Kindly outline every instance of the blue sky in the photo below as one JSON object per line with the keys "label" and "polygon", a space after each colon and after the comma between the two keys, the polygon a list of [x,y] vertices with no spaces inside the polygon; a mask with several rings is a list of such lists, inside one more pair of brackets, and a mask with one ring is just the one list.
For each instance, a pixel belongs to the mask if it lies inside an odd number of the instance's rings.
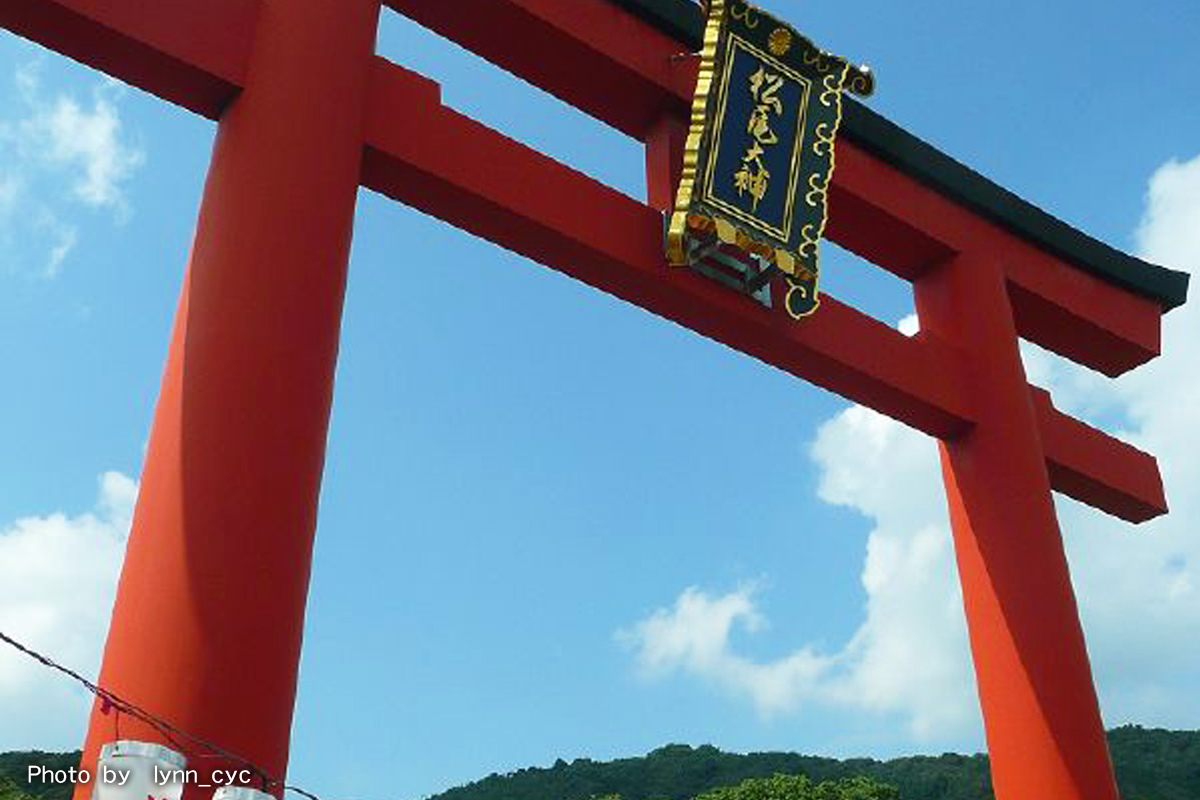
{"label": "blue sky", "polygon": [[[630,756],[671,741],[837,755],[961,751],[983,747],[932,441],[701,337],[376,195],[360,193],[293,741],[291,779],[329,798],[415,798],[488,774],[566,758]],[[6,34],[0,34],[0,566],[0,626],[83,671],[95,672],[213,133],[213,124]],[[1130,5],[1112,2],[971,4],[943,1],[918,4],[765,3],[828,48],[873,65],[880,83],[870,106],[1012,190],[1111,244],[1183,270],[1200,268],[1200,81],[1193,70],[1200,6],[1179,0]],[[1200,334],[1200,315],[1188,305],[1167,317],[1165,358],[1116,382],[1098,379],[1029,347],[1026,368],[1066,408],[1159,454],[1174,514],[1137,530],[1063,500],[1059,505],[1106,721],[1200,728],[1200,647],[1188,633],[1200,624],[1200,379],[1189,346]],[[443,83],[443,101],[636,197],[644,192],[640,146],[386,11],[379,52]],[[0,750],[78,746],[87,703],[69,687],[0,653]],[[822,287],[890,324],[913,313],[908,285],[828,246]]]}

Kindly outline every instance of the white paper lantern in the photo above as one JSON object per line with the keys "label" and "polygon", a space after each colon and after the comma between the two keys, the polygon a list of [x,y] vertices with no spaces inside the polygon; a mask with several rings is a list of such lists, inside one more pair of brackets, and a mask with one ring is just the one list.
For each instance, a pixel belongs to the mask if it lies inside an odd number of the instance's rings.
{"label": "white paper lantern", "polygon": [[213,796],[213,800],[277,800],[273,795],[249,787],[239,786],[226,786],[217,789]]}
{"label": "white paper lantern", "polygon": [[121,740],[102,745],[93,780],[92,800],[181,800],[185,783],[189,776],[186,770],[187,759],[182,754],[161,745],[139,741]]}

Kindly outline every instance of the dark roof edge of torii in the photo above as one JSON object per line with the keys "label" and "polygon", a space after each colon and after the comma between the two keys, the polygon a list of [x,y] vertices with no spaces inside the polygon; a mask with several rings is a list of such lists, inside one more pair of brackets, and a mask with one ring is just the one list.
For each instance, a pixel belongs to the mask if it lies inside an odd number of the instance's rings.
{"label": "dark roof edge of torii", "polygon": [[[1010,192],[853,99],[845,97],[842,133],[866,150],[905,173],[1029,241],[1096,276],[1160,303],[1166,311],[1185,303],[1190,275],[1141,260],[1099,241]],[[704,23],[701,8],[690,0],[611,0],[695,50],[700,48]]]}

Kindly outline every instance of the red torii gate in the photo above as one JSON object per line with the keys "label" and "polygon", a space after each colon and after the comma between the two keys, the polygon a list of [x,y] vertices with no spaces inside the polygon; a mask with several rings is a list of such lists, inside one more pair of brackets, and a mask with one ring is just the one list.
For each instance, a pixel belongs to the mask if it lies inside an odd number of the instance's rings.
{"label": "red torii gate", "polygon": [[[922,331],[912,339],[826,295],[816,315],[799,324],[689,270],[665,266],[660,210],[669,209],[695,76],[695,61],[676,57],[699,41],[700,11],[686,0],[385,0],[387,5],[647,144],[648,204],[639,203],[440,104],[438,84],[373,54],[380,0],[4,0],[0,21],[6,28],[216,121],[219,128],[167,363],[100,678],[102,686],[280,776],[285,768],[355,194],[365,185],[938,437],[996,793],[1001,800],[1115,800],[1116,792],[1050,489],[1136,523],[1167,511],[1155,459],[1056,410],[1047,392],[1027,384],[1017,346],[1018,335],[1112,377],[1158,355],[1161,314],[1185,300],[1187,276],[1135,260],[1053,219],[855,103],[848,101],[831,195],[827,237],[913,283]],[[83,762],[92,765],[100,744],[114,738],[113,719],[93,711]],[[162,741],[156,730],[129,721],[123,735]]]}

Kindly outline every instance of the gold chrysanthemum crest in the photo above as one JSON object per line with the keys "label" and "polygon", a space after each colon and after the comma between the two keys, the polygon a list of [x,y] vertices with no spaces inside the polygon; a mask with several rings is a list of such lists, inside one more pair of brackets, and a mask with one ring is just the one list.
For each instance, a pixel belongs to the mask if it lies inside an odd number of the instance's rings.
{"label": "gold chrysanthemum crest", "polygon": [[777,56],[785,55],[791,47],[793,38],[791,33],[787,28],[781,27],[777,27],[770,35],[768,39],[768,46],[771,53]]}

